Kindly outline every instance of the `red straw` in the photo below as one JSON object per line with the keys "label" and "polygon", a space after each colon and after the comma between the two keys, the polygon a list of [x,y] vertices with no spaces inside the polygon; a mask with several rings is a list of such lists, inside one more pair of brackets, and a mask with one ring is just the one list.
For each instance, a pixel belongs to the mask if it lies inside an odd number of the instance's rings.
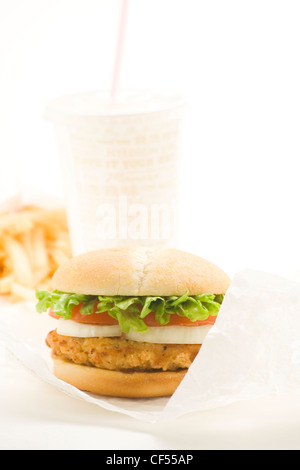
{"label": "red straw", "polygon": [[115,59],[114,67],[112,84],[110,97],[112,100],[115,98],[119,83],[121,65],[124,40],[126,26],[126,22],[128,10],[129,0],[122,0],[122,5],[120,19],[118,37]]}

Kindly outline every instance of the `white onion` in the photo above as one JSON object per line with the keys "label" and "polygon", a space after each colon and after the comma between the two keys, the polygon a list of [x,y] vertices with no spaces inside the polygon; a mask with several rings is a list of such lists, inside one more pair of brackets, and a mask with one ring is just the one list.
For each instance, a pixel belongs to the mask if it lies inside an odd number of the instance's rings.
{"label": "white onion", "polygon": [[153,327],[149,327],[147,331],[143,333],[136,332],[132,330],[124,336],[128,339],[141,342],[157,343],[176,344],[202,344],[206,335],[209,331],[212,325],[206,325],[202,326],[169,326]]}
{"label": "white onion", "polygon": [[[126,338],[133,341],[154,343],[177,344],[202,344],[212,325],[205,325],[203,326],[172,326],[148,327],[148,329],[145,333],[136,332],[132,330],[127,334],[123,335]],[[81,323],[70,320],[65,320],[61,318],[58,322],[57,333],[64,336],[83,337],[118,337],[122,336],[122,332],[119,325],[102,325]]]}
{"label": "white onion", "polygon": [[67,336],[82,337],[116,337],[121,336],[121,329],[119,325],[105,325],[89,324],[81,323],[70,320],[65,320],[61,318],[58,322],[57,333],[61,335]]}

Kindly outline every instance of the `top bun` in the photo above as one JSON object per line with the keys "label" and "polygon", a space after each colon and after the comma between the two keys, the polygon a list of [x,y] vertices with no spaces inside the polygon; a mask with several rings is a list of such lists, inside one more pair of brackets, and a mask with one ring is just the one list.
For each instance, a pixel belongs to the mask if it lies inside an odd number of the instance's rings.
{"label": "top bun", "polygon": [[196,295],[205,293],[224,294],[229,286],[231,280],[221,269],[201,257],[176,249],[167,249],[155,250],[140,246],[98,250],[77,256],[67,261],[57,269],[53,277],[52,282],[52,288],[67,293],[73,293],[89,295],[105,295],[144,296],[151,295],[158,296],[183,295],[188,289],[189,295]]}

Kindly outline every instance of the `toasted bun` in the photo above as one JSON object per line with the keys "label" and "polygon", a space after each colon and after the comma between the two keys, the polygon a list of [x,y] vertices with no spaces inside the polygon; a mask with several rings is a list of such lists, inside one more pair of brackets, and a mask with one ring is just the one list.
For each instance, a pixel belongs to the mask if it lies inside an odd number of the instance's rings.
{"label": "toasted bun", "polygon": [[176,249],[154,250],[141,246],[99,250],[80,255],[65,262],[55,273],[52,280],[52,288],[63,292],[90,295],[115,295],[136,296],[155,295],[159,296],[182,295],[188,290],[190,295],[196,295],[204,293],[225,294],[230,283],[229,277],[219,268],[210,262],[198,256]]}
{"label": "toasted bun", "polygon": [[54,373],[56,377],[74,386],[80,390],[96,394],[118,397],[128,397],[132,398],[168,396],[172,395],[180,383],[187,371],[187,369],[171,372],[126,372],[106,370],[93,367],[76,364],[62,360],[54,356],[53,359],[54,369]]}

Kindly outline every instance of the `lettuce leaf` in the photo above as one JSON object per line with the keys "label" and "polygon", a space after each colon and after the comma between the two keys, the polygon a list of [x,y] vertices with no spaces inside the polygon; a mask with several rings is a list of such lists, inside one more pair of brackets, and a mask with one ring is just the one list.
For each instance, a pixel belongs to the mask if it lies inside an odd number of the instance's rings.
{"label": "lettuce leaf", "polygon": [[37,312],[41,313],[46,311],[51,307],[54,312],[59,316],[65,319],[71,319],[72,310],[74,306],[81,304],[80,313],[83,315],[88,315],[94,313],[95,304],[97,301],[97,306],[96,313],[108,312],[110,316],[116,319],[119,323],[123,332],[127,333],[132,329],[138,332],[145,332],[148,328],[144,320],[150,312],[154,312],[156,321],[162,325],[168,324],[170,320],[170,316],[173,314],[188,318],[192,322],[206,320],[210,315],[215,316],[218,314],[224,295],[204,294],[193,296],[189,296],[188,292],[181,296],[169,296],[165,297],[157,296],[144,296],[140,297],[118,296],[92,296],[80,294],[74,294],[64,293],[56,290],[52,292],[40,290],[36,290],[36,297],[38,300],[36,307]]}
{"label": "lettuce leaf", "polygon": [[89,296],[77,294],[68,294],[60,292],[56,290],[52,292],[47,291],[37,290],[36,292],[36,296],[39,301],[36,306],[37,313],[42,313],[51,307],[54,312],[65,319],[71,319],[71,314],[73,307],[81,303],[85,304],[90,300]]}

